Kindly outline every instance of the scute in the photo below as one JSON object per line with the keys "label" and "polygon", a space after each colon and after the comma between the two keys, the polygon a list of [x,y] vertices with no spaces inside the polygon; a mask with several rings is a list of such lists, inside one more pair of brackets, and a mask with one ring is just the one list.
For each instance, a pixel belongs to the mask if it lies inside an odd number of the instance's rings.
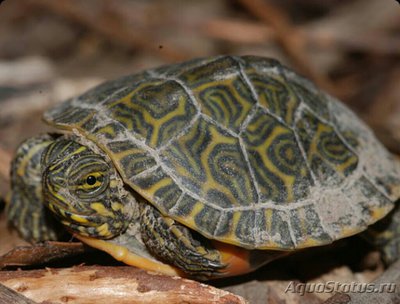
{"label": "scute", "polygon": [[191,121],[196,113],[196,109],[190,100],[189,96],[177,82],[168,80],[153,80],[140,85],[126,96],[114,102],[110,102],[106,105],[110,118],[121,123],[125,128],[135,134],[136,137],[145,139],[145,144],[152,148],[159,148],[172,138],[179,134]]}
{"label": "scute", "polygon": [[111,158],[125,182],[162,212],[207,237],[247,248],[287,250],[325,244],[361,231],[388,213],[400,195],[400,168],[365,125],[341,103],[319,90],[311,83],[274,60],[251,56],[238,57],[219,56],[163,67],[105,83],[47,112],[44,118],[53,126],[78,133],[91,145],[96,145]]}
{"label": "scute", "polygon": [[286,204],[296,202],[309,196],[310,187],[314,184],[309,170],[306,165],[306,161],[303,156],[295,135],[292,129],[278,120],[273,116],[267,113],[263,108],[259,107],[256,111],[251,119],[248,123],[246,128],[242,133],[243,140],[248,154],[249,161],[254,171],[254,176],[259,188],[261,201],[269,201],[279,204]]}
{"label": "scute", "polygon": [[295,119],[295,112],[299,105],[300,101],[299,97],[295,94],[293,89],[287,80],[283,71],[283,67],[275,60],[268,59],[249,56],[245,56],[243,60],[244,71],[250,81],[258,100],[259,105],[278,119],[281,120],[289,125],[292,125]]}
{"label": "scute", "polygon": [[303,117],[297,122],[296,127],[299,137],[301,143],[307,156],[307,160],[318,181],[323,185],[332,185],[341,184],[346,177],[351,175],[357,167],[358,161],[358,157],[347,144],[339,136],[333,127],[323,122],[308,111],[303,111]]}
{"label": "scute", "polygon": [[175,178],[186,190],[199,196],[219,208],[230,209],[236,206],[250,206],[256,204],[258,199],[244,155],[238,139],[211,122],[200,117],[191,128],[183,135],[174,141],[164,150],[160,153],[163,161],[169,170],[175,173]]}

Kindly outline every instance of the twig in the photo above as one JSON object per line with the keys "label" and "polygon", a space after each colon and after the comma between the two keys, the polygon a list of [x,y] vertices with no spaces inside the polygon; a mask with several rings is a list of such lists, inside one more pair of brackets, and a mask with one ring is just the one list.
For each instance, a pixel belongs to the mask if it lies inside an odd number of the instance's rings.
{"label": "twig", "polygon": [[0,146],[0,177],[4,179],[4,180],[8,182],[9,180],[10,168],[11,158],[12,160],[11,154],[2,148]]}
{"label": "twig", "polygon": [[101,35],[110,41],[124,46],[130,49],[141,49],[147,52],[151,52],[170,61],[178,61],[188,58],[188,56],[176,50],[166,47],[159,49],[159,43],[153,41],[148,35],[141,33],[137,30],[133,29],[123,22],[123,18],[119,18],[114,15],[119,14],[114,11],[108,14],[102,14],[95,18],[83,10],[79,9],[79,6],[72,1],[66,0],[60,0],[56,1],[50,0],[27,0],[30,4],[47,10],[95,32]]}
{"label": "twig", "polygon": [[[400,51],[400,39],[394,35],[390,35],[382,30],[363,31],[362,34],[352,32],[349,25],[349,31],[344,36],[340,29],[336,29],[333,25],[325,21],[316,22],[311,24],[306,24],[298,27],[298,31],[301,32],[308,47],[312,49],[317,49],[321,51],[331,50],[335,48],[336,53],[340,48],[343,52],[348,51],[360,51],[382,55],[397,55]],[[199,30],[208,37],[236,43],[258,44],[268,42],[277,38],[276,33],[268,26],[258,21],[244,21],[239,19],[225,18],[207,19]],[[331,22],[335,24],[337,20],[331,17]]]}
{"label": "twig", "polygon": [[203,284],[190,280],[151,273],[129,266],[110,267],[92,266],[78,266],[73,268],[20,271],[0,271],[0,282],[8,287],[19,291],[23,294],[39,302],[46,301],[60,303],[70,301],[74,303],[102,303],[111,304],[116,303],[120,304],[131,303],[150,303],[154,304],[161,303],[189,303],[196,304],[211,303],[242,304],[247,303],[244,299],[231,293]]}
{"label": "twig", "polygon": [[267,42],[276,38],[276,33],[268,26],[260,22],[248,21],[244,21],[239,19],[223,18],[214,18],[205,21],[202,25],[200,29],[207,37],[229,41],[235,43],[239,43],[258,44]]}
{"label": "twig", "polygon": [[73,257],[83,253],[89,251],[81,242],[64,242],[48,241],[27,246],[18,246],[0,257],[0,269],[9,266],[28,266],[49,263],[55,261]]}

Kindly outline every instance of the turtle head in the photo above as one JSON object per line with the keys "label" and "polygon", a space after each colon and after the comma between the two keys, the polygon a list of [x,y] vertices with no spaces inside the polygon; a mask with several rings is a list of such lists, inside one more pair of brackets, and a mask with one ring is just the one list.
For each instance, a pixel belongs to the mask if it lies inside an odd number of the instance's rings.
{"label": "turtle head", "polygon": [[108,239],[120,235],[126,228],[132,211],[132,196],[128,197],[123,189],[123,182],[112,165],[105,158],[88,147],[70,139],[61,137],[50,144],[44,152],[42,158],[43,169],[42,174],[42,188],[45,204],[60,221],[64,225],[70,230],[78,234],[95,238]]}

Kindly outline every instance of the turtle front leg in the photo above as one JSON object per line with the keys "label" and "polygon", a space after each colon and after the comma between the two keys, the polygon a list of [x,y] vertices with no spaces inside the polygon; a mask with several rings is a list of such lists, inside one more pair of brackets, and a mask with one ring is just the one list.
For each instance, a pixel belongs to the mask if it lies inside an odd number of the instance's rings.
{"label": "turtle front leg", "polygon": [[381,251],[384,262],[389,265],[393,263],[400,258],[400,206],[398,203],[394,210],[383,219],[373,225],[365,232],[363,236],[371,243]]}
{"label": "turtle front leg", "polygon": [[42,180],[42,167],[41,163],[42,155],[46,149],[54,140],[50,135],[42,135],[27,140],[20,145],[13,160],[11,167],[11,191],[8,196],[6,209],[8,221],[16,228],[24,239],[28,241],[35,241],[56,240],[60,238],[62,232],[66,231],[55,220],[43,203]]}
{"label": "turtle front leg", "polygon": [[156,208],[143,200],[139,200],[141,211],[141,236],[149,252],[158,259],[166,263],[174,266],[180,269],[190,277],[201,280],[231,276],[244,274],[254,270],[271,261],[288,254],[287,252],[263,250],[251,250],[207,239],[194,231],[168,217],[163,216]]}
{"label": "turtle front leg", "polygon": [[141,203],[141,232],[142,238],[148,249],[153,255],[162,261],[178,268],[182,270],[189,275],[199,279],[203,279],[216,276],[218,272],[226,267],[222,261],[222,257],[219,251],[212,247],[211,242],[200,236],[194,234],[186,227],[167,217],[164,217],[157,209],[145,202]]}

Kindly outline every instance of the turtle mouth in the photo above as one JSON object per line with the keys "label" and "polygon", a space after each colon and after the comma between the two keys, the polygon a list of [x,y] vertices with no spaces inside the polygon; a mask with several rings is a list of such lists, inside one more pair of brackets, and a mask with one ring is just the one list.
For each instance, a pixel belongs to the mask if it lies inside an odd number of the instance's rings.
{"label": "turtle mouth", "polygon": [[104,186],[100,185],[98,189],[95,188],[93,197],[87,197],[86,191],[84,197],[78,195],[74,188],[72,191],[69,187],[62,187],[55,185],[51,185],[46,179],[45,184],[46,189],[45,196],[46,205],[64,226],[73,233],[85,236],[101,239],[111,239],[119,235],[125,231],[129,223],[134,212],[135,199],[133,197],[121,192],[114,179],[106,177],[105,179],[108,186],[104,190]]}
{"label": "turtle mouth", "polygon": [[126,226],[123,224],[126,220],[122,214],[118,213],[113,213],[105,208],[102,202],[92,202],[87,204],[91,207],[80,212],[80,211],[74,208],[69,204],[64,202],[62,203],[53,200],[48,203],[48,207],[52,212],[67,229],[73,233],[76,233],[80,235],[102,239],[110,239],[122,233]]}
{"label": "turtle mouth", "polygon": [[59,221],[70,231],[81,235],[93,237],[101,239],[110,239],[118,235],[124,230],[127,219],[123,209],[118,201],[114,202],[108,196],[103,194],[95,199],[78,198],[68,187],[64,188],[59,186],[53,186],[49,183],[45,181],[45,204]]}

